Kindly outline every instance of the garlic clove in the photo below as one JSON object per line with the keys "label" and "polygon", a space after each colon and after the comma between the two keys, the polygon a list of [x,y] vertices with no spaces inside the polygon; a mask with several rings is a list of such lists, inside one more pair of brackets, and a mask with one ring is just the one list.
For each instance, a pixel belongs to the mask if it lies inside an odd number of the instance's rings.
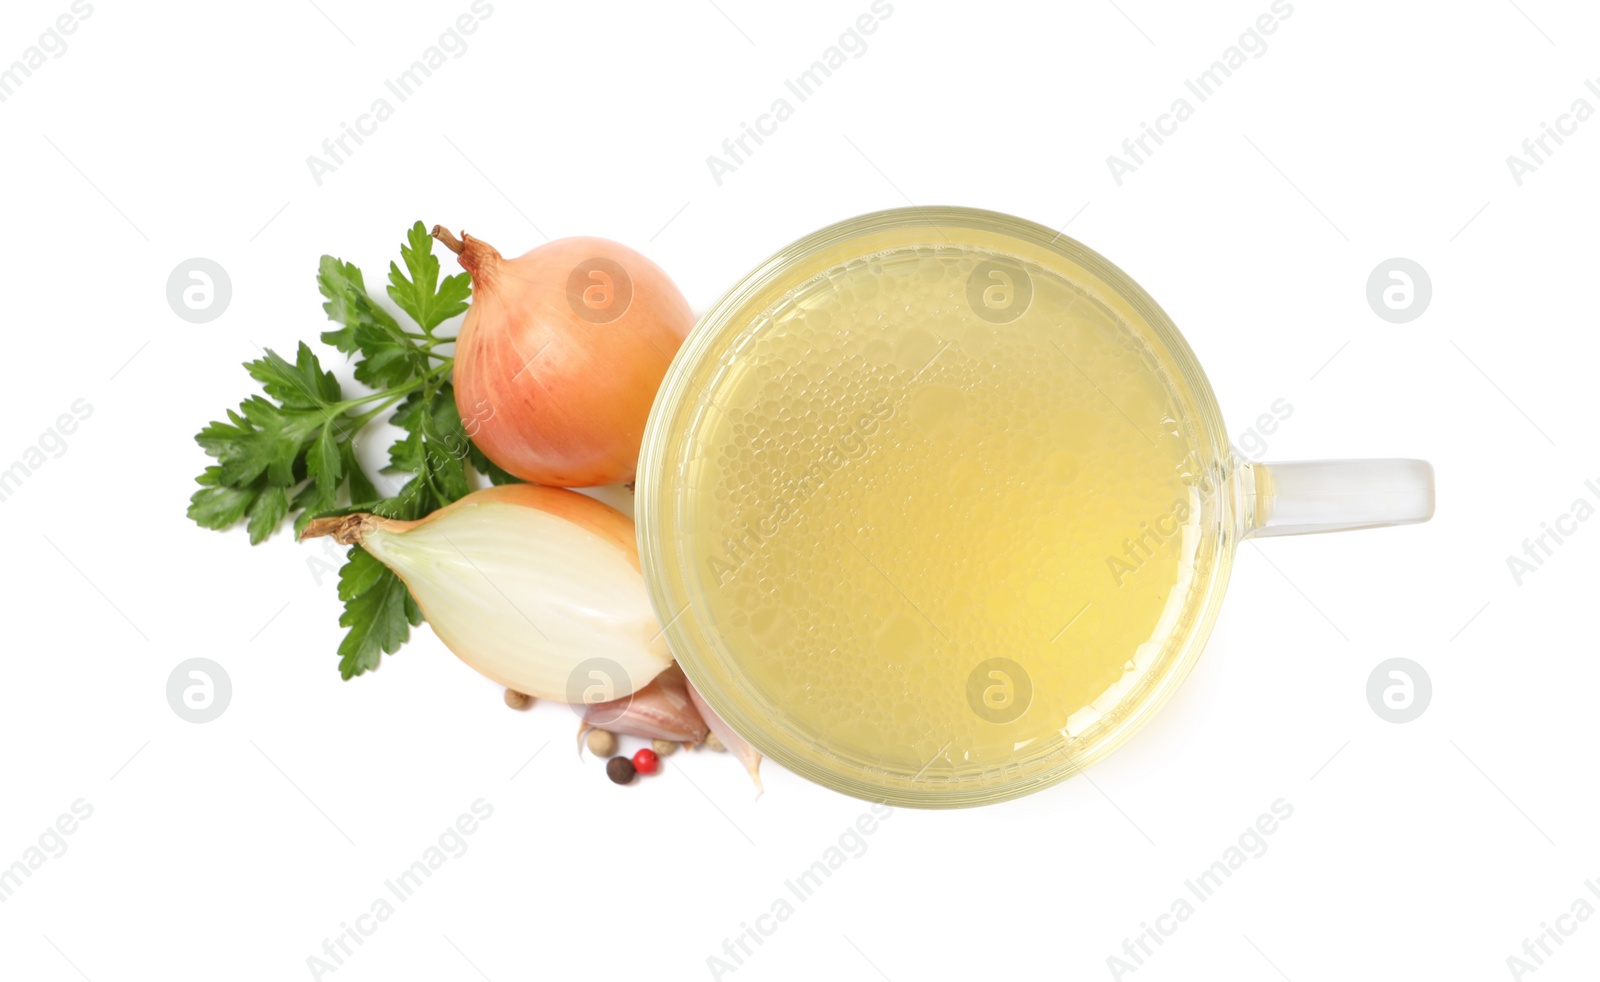
{"label": "garlic clove", "polygon": [[758,798],[765,792],[759,773],[762,755],[715,713],[696,689],[685,680],[690,699],[713,735],[720,741],[724,748],[734,753],[744,765],[758,791]]}
{"label": "garlic clove", "polygon": [[677,742],[699,743],[707,735],[707,726],[688,695],[688,682],[675,664],[658,675],[648,686],[629,696],[589,706],[583,715],[584,725],[600,727],[612,732],[654,740],[669,740]]}

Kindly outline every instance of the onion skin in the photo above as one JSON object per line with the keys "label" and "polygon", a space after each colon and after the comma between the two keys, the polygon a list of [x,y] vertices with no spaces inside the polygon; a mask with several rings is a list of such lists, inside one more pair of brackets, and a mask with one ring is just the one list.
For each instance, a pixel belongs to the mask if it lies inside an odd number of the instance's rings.
{"label": "onion skin", "polygon": [[695,321],[690,306],[665,272],[644,256],[618,243],[591,237],[560,238],[509,261],[481,240],[462,233],[458,261],[471,274],[475,295],[458,335],[453,378],[458,409],[471,440],[496,464],[525,481],[564,487],[586,487],[633,480],[646,419],[668,365]]}
{"label": "onion skin", "polygon": [[633,522],[620,512],[590,497],[556,487],[509,484],[482,488],[418,520],[406,521],[361,514],[314,519],[301,534],[302,540],[331,534],[339,544],[359,545],[363,528],[380,527],[387,531],[404,532],[452,512],[489,503],[508,503],[537,509],[564,519],[589,531],[615,546],[635,570],[642,572]]}
{"label": "onion skin", "polygon": [[590,497],[553,488],[530,485],[509,484],[483,488],[441,510],[454,509],[470,499],[474,504],[503,501],[533,507],[564,519],[593,533],[616,547],[635,570],[642,573],[634,523],[619,511]]}

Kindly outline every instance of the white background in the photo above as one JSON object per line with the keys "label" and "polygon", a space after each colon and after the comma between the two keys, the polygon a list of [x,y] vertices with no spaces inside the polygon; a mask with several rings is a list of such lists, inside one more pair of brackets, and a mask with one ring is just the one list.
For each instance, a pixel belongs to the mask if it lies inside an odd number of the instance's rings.
{"label": "white background", "polygon": [[[1279,797],[1294,816],[1133,975],[1139,979],[1507,978],[1509,957],[1600,878],[1593,766],[1598,520],[1586,523],[1518,586],[1505,561],[1600,483],[1593,424],[1598,119],[1589,121],[1518,187],[1505,159],[1579,97],[1600,69],[1594,7],[1542,1],[1295,3],[1270,42],[1119,188],[1105,162],[1263,13],[1269,2],[895,3],[866,46],[719,187],[705,161],[869,9],[866,0],[515,4],[502,0],[454,58],[319,187],[305,163],[469,7],[468,1],[119,4],[98,0],[67,46],[0,105],[6,374],[0,468],[21,457],[77,398],[94,414],[0,509],[4,628],[0,723],[0,865],[9,865],[80,797],[95,812],[0,908],[0,976],[21,979],[290,979],[479,797],[494,816],[331,977],[342,979],[712,978],[708,962],[866,809],[769,766],[761,801],[728,756],[676,756],[660,776],[623,791],[573,754],[574,717],[556,704],[518,715],[424,631],[375,675],[339,681],[334,577],[312,575],[316,547],[198,530],[183,512],[204,458],[191,435],[253,389],[238,363],[323,330],[313,271],[325,251],[360,264],[376,284],[411,221],[462,226],[512,254],[573,233],[608,236],[642,249],[673,275],[698,311],[773,250],[827,222],[908,202],[984,206],[1061,227],[1128,270],[1173,316],[1206,366],[1236,438],[1279,397],[1295,412],[1269,440],[1269,459],[1416,455],[1438,469],[1438,516],[1428,525],[1245,545],[1208,654],[1160,718],[1089,776],[1008,805],[951,813],[897,812],[728,979],[1111,978],[1108,961]],[[1409,325],[1380,321],[1365,301],[1367,274],[1391,256],[1414,258],[1432,274],[1433,303]],[[221,262],[234,284],[226,314],[204,326],[179,320],[164,299],[168,273],[195,255]],[[1433,703],[1415,723],[1384,723],[1365,699],[1371,669],[1393,656],[1413,657],[1432,675]],[[180,721],[163,691],[175,664],[202,655],[227,667],[234,701],[215,723]],[[69,6],[66,0],[10,0],[0,12],[0,64],[9,63]],[[1600,916],[1555,948],[1538,980],[1591,978],[1600,964]]]}

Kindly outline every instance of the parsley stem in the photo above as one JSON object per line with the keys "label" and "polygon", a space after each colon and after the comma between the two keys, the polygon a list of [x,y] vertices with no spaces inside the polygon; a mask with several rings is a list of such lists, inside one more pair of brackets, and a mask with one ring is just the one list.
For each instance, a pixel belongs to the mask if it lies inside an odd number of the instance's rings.
{"label": "parsley stem", "polygon": [[373,409],[355,418],[355,425],[351,427],[350,432],[357,432],[378,415],[387,410],[402,397],[400,395],[380,404]]}
{"label": "parsley stem", "polygon": [[420,380],[416,380],[395,388],[376,391],[363,396],[350,399],[334,404],[333,408],[342,413],[350,409],[378,400],[385,399],[393,395],[403,395],[417,388],[420,384]]}
{"label": "parsley stem", "polygon": [[439,502],[444,503],[448,503],[453,500],[450,496],[444,493],[435,479],[433,468],[425,463],[423,469],[423,474],[429,487]]}
{"label": "parsley stem", "polygon": [[430,392],[437,388],[432,383],[435,377],[448,372],[453,366],[453,358],[441,355],[436,357],[447,358],[443,363],[432,367],[421,376],[402,385],[373,392],[366,395],[344,400],[329,407],[341,414],[355,408],[381,399],[381,403],[375,410],[356,418],[364,422],[376,416],[381,411],[417,389],[426,387]]}

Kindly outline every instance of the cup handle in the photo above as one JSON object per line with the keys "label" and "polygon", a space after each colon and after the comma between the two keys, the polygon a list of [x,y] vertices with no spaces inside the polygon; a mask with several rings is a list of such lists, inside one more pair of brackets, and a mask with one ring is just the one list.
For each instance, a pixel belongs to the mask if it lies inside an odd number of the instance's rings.
{"label": "cup handle", "polygon": [[1356,459],[1245,464],[1245,537],[1280,536],[1410,524],[1428,521],[1434,514],[1435,490],[1433,469],[1427,461],[1412,459]]}

